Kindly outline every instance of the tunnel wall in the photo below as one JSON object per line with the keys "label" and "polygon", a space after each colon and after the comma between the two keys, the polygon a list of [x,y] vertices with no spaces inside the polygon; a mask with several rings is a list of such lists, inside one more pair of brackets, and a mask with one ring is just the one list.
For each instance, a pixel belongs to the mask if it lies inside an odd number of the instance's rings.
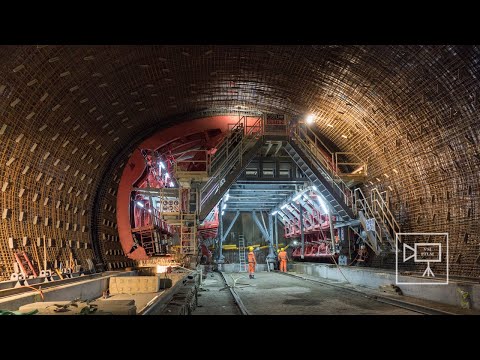
{"label": "tunnel wall", "polygon": [[389,190],[392,208],[404,231],[427,232],[450,232],[450,274],[478,278],[480,274],[480,179],[480,136],[478,79],[480,75],[479,47],[442,45],[348,46],[327,45],[277,46],[1,46],[0,51],[0,203],[2,216],[0,228],[0,277],[9,276],[12,269],[12,252],[8,245],[9,238],[14,239],[18,249],[31,250],[31,240],[43,236],[62,246],[52,246],[48,251],[50,260],[68,255],[72,246],[84,267],[86,258],[93,258],[94,243],[108,242],[107,250],[121,250],[115,254],[99,255],[122,268],[126,261],[118,242],[115,201],[121,172],[141,133],[171,126],[170,118],[208,109],[248,109],[285,114],[299,118],[310,112],[316,114],[316,125],[322,134],[344,151],[352,151],[369,162],[369,177],[364,189],[367,193],[373,187]]}

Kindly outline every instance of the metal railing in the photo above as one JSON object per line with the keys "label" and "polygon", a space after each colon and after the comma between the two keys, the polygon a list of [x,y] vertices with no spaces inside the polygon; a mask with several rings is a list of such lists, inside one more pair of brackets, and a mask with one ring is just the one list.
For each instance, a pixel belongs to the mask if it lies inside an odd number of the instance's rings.
{"label": "metal railing", "polygon": [[[206,176],[210,168],[211,156],[208,150],[188,150],[183,153],[178,155],[175,161],[174,166],[174,170],[175,178],[188,178],[198,176]],[[190,158],[184,158],[188,156]]]}
{"label": "metal railing", "polygon": [[[366,220],[371,218],[375,218],[375,231],[373,231],[375,238],[375,244],[369,244],[376,254],[378,249],[378,244],[383,243],[383,228],[378,222],[376,218],[372,208],[360,188],[356,188],[354,192],[354,203],[352,209],[355,215],[358,216],[360,212],[362,212]],[[366,223],[361,225],[366,228]]]}
{"label": "metal railing", "polygon": [[369,202],[359,187],[354,192],[354,203],[352,209],[355,215],[361,210],[366,218],[375,218],[375,236],[377,240],[377,243],[383,243],[385,237],[393,246],[396,236],[396,234],[400,232],[400,227],[394,216],[390,210],[387,202],[382,195],[387,193],[381,193],[375,188],[371,191],[370,200]]}
{"label": "metal railing", "polygon": [[[333,160],[334,168],[340,176],[345,175],[360,175],[367,176],[367,163],[364,161],[354,153],[350,152],[335,152],[332,156]],[[342,173],[339,166],[352,166],[356,169],[349,173]],[[356,161],[342,161],[340,158],[348,156],[351,159],[356,159]]]}
{"label": "metal railing", "polygon": [[[387,226],[390,231],[390,235],[394,241],[395,235],[400,232],[400,227],[394,216],[390,210],[387,201],[383,198],[382,194],[386,195],[386,191],[382,193],[377,190],[379,189],[374,188],[371,193],[371,200],[372,208],[377,217],[382,220],[383,223],[387,225]],[[389,198],[385,195],[386,199]]]}
{"label": "metal railing", "polygon": [[[330,152],[326,146],[310,128],[298,126],[293,129],[293,137],[299,146],[303,149],[305,153],[313,162],[317,164],[324,174],[325,179],[330,183],[338,195],[342,196],[344,202],[349,206],[351,206],[353,202],[353,195],[350,189],[335,170],[335,153]],[[319,145],[323,146],[329,154],[328,157]]]}
{"label": "metal railing", "polygon": [[262,116],[253,121],[246,117],[241,117],[238,122],[232,125],[229,131],[224,138],[217,151],[212,157],[208,173],[209,179],[201,189],[200,209],[215,192],[221,185],[225,178],[238,162],[241,164],[244,153],[250,149],[258,140],[262,135]]}

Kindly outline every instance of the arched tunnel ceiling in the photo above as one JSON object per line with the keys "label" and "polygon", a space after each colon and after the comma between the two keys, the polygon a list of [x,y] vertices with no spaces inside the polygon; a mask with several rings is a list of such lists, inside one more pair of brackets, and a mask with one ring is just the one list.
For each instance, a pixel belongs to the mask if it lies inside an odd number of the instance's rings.
{"label": "arched tunnel ceiling", "polygon": [[[99,237],[105,261],[124,262],[126,258],[112,251],[119,248],[116,237],[115,200],[116,187],[128,154],[146,132],[165,127],[170,119],[203,110],[242,109],[285,113],[295,117],[311,112],[317,115],[318,130],[342,150],[355,152],[369,162],[369,181],[366,188],[376,186],[391,192],[392,208],[405,229],[420,231],[448,231],[451,235],[452,272],[468,276],[479,276],[479,214],[480,124],[478,117],[479,48],[469,46],[234,46],[0,46],[0,143],[0,165],[2,220],[0,236],[2,249],[7,249],[7,239],[36,238],[45,234],[47,238],[79,241],[80,248]],[[80,249],[82,259],[93,256],[91,249]],[[1,264],[7,264],[12,260],[2,255]]]}

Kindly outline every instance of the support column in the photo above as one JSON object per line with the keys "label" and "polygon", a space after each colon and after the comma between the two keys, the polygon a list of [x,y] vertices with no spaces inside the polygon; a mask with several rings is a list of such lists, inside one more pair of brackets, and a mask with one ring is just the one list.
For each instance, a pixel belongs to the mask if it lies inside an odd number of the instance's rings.
{"label": "support column", "polygon": [[278,214],[278,213],[274,215],[275,217],[274,223],[275,235],[275,239],[276,249],[278,249],[278,222],[277,224],[278,217],[277,219]]}
{"label": "support column", "polygon": [[217,259],[217,264],[223,264],[224,262],[223,249],[222,250],[223,242],[223,217],[222,213],[223,201],[222,199],[219,204],[219,228],[218,232],[219,242],[219,255]]}
{"label": "support column", "polygon": [[301,204],[299,204],[299,215],[301,238],[301,259],[304,259],[304,255],[305,245],[304,238],[303,213],[303,208]]}
{"label": "support column", "polygon": [[335,252],[335,246],[334,231],[332,221],[331,213],[329,211],[328,217],[329,215],[329,220],[330,230],[332,246],[332,256]]}
{"label": "support column", "polygon": [[349,264],[352,260],[351,247],[351,234],[350,227],[346,227],[346,234],[348,241],[348,257],[348,262]]}
{"label": "support column", "polygon": [[254,222],[257,226],[261,232],[265,240],[268,241],[270,238],[267,229],[265,229],[258,219],[255,213],[255,211],[252,211],[252,218]]}
{"label": "support column", "polygon": [[[231,230],[236,221],[240,214],[240,211],[236,211],[236,213],[230,224],[224,233],[222,237],[222,243],[224,242]],[[222,224],[222,228],[223,230],[223,226]]]}
{"label": "support column", "polygon": [[269,237],[269,253],[266,258],[267,264],[268,267],[269,265],[269,263],[274,263],[276,258],[273,247],[273,215],[270,214],[269,218],[268,216],[269,229],[268,233]]}

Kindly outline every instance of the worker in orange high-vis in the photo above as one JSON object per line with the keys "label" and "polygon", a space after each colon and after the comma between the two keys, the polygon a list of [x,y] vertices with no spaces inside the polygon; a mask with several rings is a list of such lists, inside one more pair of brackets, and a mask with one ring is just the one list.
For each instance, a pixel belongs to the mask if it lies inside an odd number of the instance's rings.
{"label": "worker in orange high-vis", "polygon": [[283,272],[287,272],[287,262],[288,258],[287,253],[284,248],[281,248],[279,253],[278,254],[278,259],[280,263],[280,271]]}
{"label": "worker in orange high-vis", "polygon": [[253,251],[254,250],[253,247],[249,247],[248,259],[249,271],[249,277],[250,279],[254,279],[254,275],[256,264],[257,263],[256,260],[255,255]]}

